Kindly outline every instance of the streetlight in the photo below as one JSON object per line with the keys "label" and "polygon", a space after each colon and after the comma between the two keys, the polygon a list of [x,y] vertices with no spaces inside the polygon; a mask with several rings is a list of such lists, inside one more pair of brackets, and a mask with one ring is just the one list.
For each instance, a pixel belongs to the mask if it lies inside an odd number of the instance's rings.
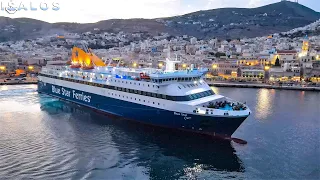
{"label": "streetlight", "polygon": [[212,66],[213,69],[217,69],[219,67],[215,64],[213,65]]}
{"label": "streetlight", "polygon": [[186,68],[188,66],[185,64],[183,64],[183,68]]}
{"label": "streetlight", "polygon": [[136,67],[137,65],[137,63],[133,63],[133,67]]}
{"label": "streetlight", "polygon": [[270,66],[265,66],[264,69],[265,70],[264,77],[264,83],[266,83],[270,80],[270,76],[269,78],[270,75],[269,73],[270,67]]}
{"label": "streetlight", "polygon": [[161,63],[160,62],[158,66],[161,68],[163,67],[163,64]]}
{"label": "streetlight", "polygon": [[0,70],[3,71],[7,70],[6,69],[6,67],[4,66],[0,66]]}

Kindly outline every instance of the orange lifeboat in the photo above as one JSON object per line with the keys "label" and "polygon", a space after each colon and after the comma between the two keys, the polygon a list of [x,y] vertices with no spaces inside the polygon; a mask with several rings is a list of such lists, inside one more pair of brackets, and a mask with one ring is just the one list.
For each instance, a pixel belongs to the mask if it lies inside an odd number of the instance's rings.
{"label": "orange lifeboat", "polygon": [[92,66],[86,66],[81,68],[84,70],[90,70],[95,68]]}
{"label": "orange lifeboat", "polygon": [[141,79],[150,80],[150,76],[149,76],[144,73],[140,73],[140,77]]}
{"label": "orange lifeboat", "polygon": [[81,68],[81,65],[79,64],[74,64],[70,66],[70,68],[77,69]]}

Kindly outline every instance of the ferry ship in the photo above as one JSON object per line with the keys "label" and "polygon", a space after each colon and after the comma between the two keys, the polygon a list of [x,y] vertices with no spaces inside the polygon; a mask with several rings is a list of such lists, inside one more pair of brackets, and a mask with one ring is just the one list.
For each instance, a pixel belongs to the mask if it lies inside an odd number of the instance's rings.
{"label": "ferry ship", "polygon": [[38,77],[38,92],[46,94],[100,111],[120,117],[125,120],[131,120],[150,125],[181,130],[214,136],[230,137],[251,113],[251,112],[245,103],[241,103],[221,95],[215,94],[209,86],[203,79],[208,69],[198,69],[194,68],[185,70],[179,70],[176,65],[181,62],[175,59],[166,58],[165,64],[162,69],[150,68],[142,68],[113,66],[102,60],[93,53],[91,49],[74,47],[72,50],[72,56],[69,64],[63,65],[48,65],[43,67]]}

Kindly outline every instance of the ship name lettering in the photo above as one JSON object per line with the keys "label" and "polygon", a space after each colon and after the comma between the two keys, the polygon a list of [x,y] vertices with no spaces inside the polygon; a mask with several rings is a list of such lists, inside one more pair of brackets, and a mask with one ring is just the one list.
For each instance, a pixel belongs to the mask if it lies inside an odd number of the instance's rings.
{"label": "ship name lettering", "polygon": [[174,115],[182,115],[180,113],[176,112],[174,112]]}
{"label": "ship name lettering", "polygon": [[82,93],[77,93],[74,89],[73,91],[73,98],[79,100],[89,103],[91,102],[91,96],[89,96],[85,95],[82,91]]}
{"label": "ship name lettering", "polygon": [[69,97],[71,96],[71,92],[63,88],[62,89],[62,95]]}
{"label": "ship name lettering", "polygon": [[60,89],[55,87],[56,86],[52,86],[52,92],[58,94],[60,94],[61,93]]}

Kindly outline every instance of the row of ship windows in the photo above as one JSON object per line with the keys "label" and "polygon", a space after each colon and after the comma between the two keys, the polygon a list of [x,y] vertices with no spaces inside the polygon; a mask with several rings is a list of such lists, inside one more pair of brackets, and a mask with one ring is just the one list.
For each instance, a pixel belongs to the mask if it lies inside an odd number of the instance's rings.
{"label": "row of ship windows", "polygon": [[156,83],[160,83],[169,81],[173,81],[184,82],[184,81],[188,82],[193,81],[197,81],[201,79],[198,77],[190,78],[192,77],[188,78],[187,77],[185,78],[175,78],[159,79],[152,79],[152,81]]}
{"label": "row of ship windows", "polygon": [[[116,82],[130,84],[137,85],[141,86],[141,83],[135,83],[134,81],[134,83],[126,81],[126,82],[118,80],[119,81],[115,80],[110,80],[111,83],[112,81]],[[203,84],[199,82],[200,83],[194,84],[190,84],[182,85],[183,88],[187,88],[188,86],[188,88],[195,87]],[[152,85],[153,88],[160,88],[160,87],[156,85]],[[183,89],[179,86],[178,87],[179,89]],[[150,87],[149,83],[147,86]],[[142,86],[144,86],[144,85],[142,82]]]}
{"label": "row of ship windows", "polygon": [[[133,82],[135,83],[130,82],[128,83],[128,81],[124,82],[124,81],[117,80],[119,81],[115,80],[110,80],[110,82],[114,81],[115,82],[123,83],[137,85],[141,86],[141,83],[137,83]],[[191,84],[183,85],[182,84],[183,88],[187,88],[188,86],[188,88],[195,87],[203,84],[199,82],[198,84]],[[158,86],[152,85],[153,88],[157,87],[155,88],[161,88]],[[178,87],[179,89],[183,89],[179,86]],[[149,83],[147,86],[150,87]],[[142,85],[144,86],[143,82]]]}
{"label": "row of ship windows", "polygon": [[[122,81],[118,80],[119,81],[115,80],[110,80],[110,82],[114,81],[115,82],[123,83],[137,85],[141,86],[141,83],[132,82],[124,81],[126,82]],[[153,89],[154,87],[161,88],[159,86],[152,85]],[[148,87],[150,87],[149,83],[147,86]],[[143,86],[146,84],[142,83]]]}
{"label": "row of ship windows", "polygon": [[[188,88],[195,87],[203,84],[199,82],[199,84],[191,84],[183,85],[182,84],[183,88],[187,88],[188,86]],[[178,87],[179,89],[183,89],[179,86]]]}
{"label": "row of ship windows", "polygon": [[[143,100],[136,98],[126,96],[122,96],[123,98],[127,97],[125,98],[137,101],[138,99],[139,102],[144,101],[142,102],[146,102],[146,100]],[[110,95],[111,94],[113,96],[117,97],[121,97],[121,95],[117,95],[116,93],[107,93]],[[156,104],[160,105],[160,103],[151,102],[155,105]],[[149,100],[148,103],[151,103]]]}
{"label": "row of ship windows", "polygon": [[73,79],[66,78],[62,77],[52,76],[53,75],[40,74],[40,76],[42,76],[57,79],[74,82],[78,83],[83,84],[110,89],[125,92],[135,94],[152,97],[156,98],[169,100],[174,101],[189,101],[198,99],[209,96],[214,95],[214,92],[211,90],[206,91],[198,93],[185,96],[172,96],[161,94],[154,93],[131,89],[112,86],[96,83],[84,81]]}

